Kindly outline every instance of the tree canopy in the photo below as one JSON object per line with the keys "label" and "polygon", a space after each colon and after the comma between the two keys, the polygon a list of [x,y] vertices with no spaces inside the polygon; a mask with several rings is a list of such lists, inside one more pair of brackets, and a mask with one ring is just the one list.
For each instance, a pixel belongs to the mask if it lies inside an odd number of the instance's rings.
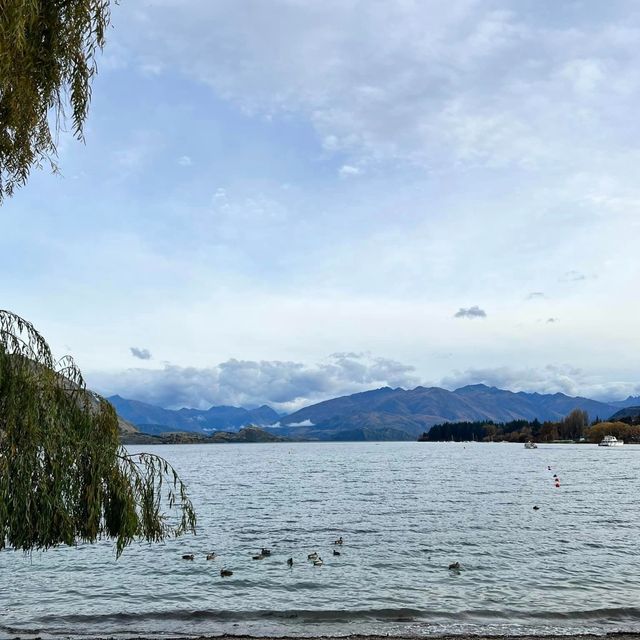
{"label": "tree canopy", "polygon": [[110,18],[110,0],[0,0],[0,202],[26,181],[32,168],[47,163],[56,171],[56,137],[61,128],[69,121],[75,138],[82,139],[91,93],[91,80],[96,71],[96,53],[104,46],[106,29]]}
{"label": "tree canopy", "polygon": [[55,361],[47,343],[30,323],[10,312],[0,310],[0,548],[9,547],[26,551],[82,541],[93,542],[100,538],[115,539],[118,556],[134,540],[160,541],[168,537],[195,530],[196,518],[184,484],[170,465],[162,458],[149,454],[129,454],[119,443],[118,419],[114,409],[105,399],[87,390],[81,373],[70,357]]}

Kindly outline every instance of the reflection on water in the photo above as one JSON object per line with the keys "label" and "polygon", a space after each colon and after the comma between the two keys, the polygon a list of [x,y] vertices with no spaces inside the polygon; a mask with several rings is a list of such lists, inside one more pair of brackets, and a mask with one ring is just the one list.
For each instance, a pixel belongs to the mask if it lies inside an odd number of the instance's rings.
{"label": "reflection on water", "polygon": [[[536,450],[525,450],[522,445],[463,443],[325,443],[315,444],[197,445],[150,447],[169,459],[188,483],[199,517],[199,534],[159,545],[134,545],[116,562],[110,543],[55,550],[30,556],[8,551],[0,552],[0,637],[15,635],[165,633],[186,634],[250,633],[299,635],[361,633],[529,632],[538,633],[640,629],[640,559],[637,548],[640,447],[605,449],[587,445],[542,445]],[[313,566],[306,557],[316,550],[325,561],[322,567]],[[340,534],[345,538],[338,557],[333,555],[333,542]],[[251,559],[264,545],[273,555],[261,560]],[[222,567],[234,570],[231,578],[220,578]],[[460,573],[447,570],[456,560],[462,565]],[[195,553],[194,562],[181,560],[183,553]],[[211,550],[220,555],[213,562],[205,559]],[[554,487],[553,473],[559,475],[561,488]]]}

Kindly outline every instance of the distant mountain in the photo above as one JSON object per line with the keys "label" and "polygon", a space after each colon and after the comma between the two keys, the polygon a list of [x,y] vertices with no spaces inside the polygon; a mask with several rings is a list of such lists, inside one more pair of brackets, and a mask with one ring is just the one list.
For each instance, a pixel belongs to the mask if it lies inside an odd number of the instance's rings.
{"label": "distant mountain", "polygon": [[592,417],[607,417],[617,409],[614,405],[579,397],[571,397],[560,393],[548,394],[513,392],[479,384],[467,386],[451,391],[436,387],[418,387],[412,390],[384,388],[325,401],[302,409],[281,419],[277,432],[287,436],[321,440],[344,439],[344,432],[354,432],[366,439],[367,433],[374,439],[386,429],[394,439],[412,439],[435,424],[447,422],[490,420],[496,422],[505,422],[518,419],[559,421],[576,408],[584,410]]}
{"label": "distant mountain", "polygon": [[615,401],[609,403],[620,408],[632,407],[636,406],[640,406],[640,396],[628,396],[625,400]]}
{"label": "distant mountain", "polygon": [[514,392],[478,384],[467,386],[451,391],[437,387],[420,387],[410,390],[387,387],[332,399],[309,406],[284,417],[279,417],[275,411],[266,405],[252,410],[229,406],[213,407],[207,411],[191,409],[169,410],[144,403],[115,396],[109,398],[121,417],[137,426],[142,431],[154,435],[177,431],[205,434],[215,431],[236,431],[244,426],[252,424],[261,426],[275,436],[298,440],[412,440],[436,424],[447,422],[474,421],[492,421],[498,423],[521,419],[547,421],[559,421],[576,408],[586,411],[591,418],[606,419],[621,408],[614,403],[604,403],[581,397],[571,397],[561,393],[549,394]]}
{"label": "distant mountain", "polygon": [[118,395],[107,398],[121,417],[145,431],[145,426],[150,425],[154,433],[160,432],[159,427],[163,431],[186,431],[200,433],[205,433],[210,431],[231,430],[236,431],[244,426],[251,425],[263,426],[274,423],[279,419],[279,415],[272,409],[265,405],[256,409],[248,410],[243,408],[228,406],[211,407],[207,410],[187,409],[171,410],[134,400],[125,399]]}

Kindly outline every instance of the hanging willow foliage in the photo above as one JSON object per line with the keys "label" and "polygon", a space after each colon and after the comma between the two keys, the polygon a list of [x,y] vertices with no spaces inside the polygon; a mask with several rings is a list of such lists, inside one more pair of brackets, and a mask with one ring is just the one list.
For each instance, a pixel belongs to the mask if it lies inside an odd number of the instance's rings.
{"label": "hanging willow foliage", "polygon": [[115,539],[117,556],[134,540],[160,541],[168,537],[195,530],[195,514],[184,485],[172,467],[162,458],[147,453],[129,455],[119,443],[118,424],[115,410],[105,399],[88,391],[79,370],[68,356],[55,362],[45,340],[30,323],[10,312],[0,310],[0,548],[9,547],[26,551],[105,538]]}
{"label": "hanging willow foliage", "polygon": [[91,94],[91,80],[96,71],[96,54],[104,46],[106,29],[110,20],[109,0],[0,0],[0,201],[26,182],[31,168],[46,163],[55,171],[56,145],[55,138],[63,123],[69,118],[75,137],[81,140]]}

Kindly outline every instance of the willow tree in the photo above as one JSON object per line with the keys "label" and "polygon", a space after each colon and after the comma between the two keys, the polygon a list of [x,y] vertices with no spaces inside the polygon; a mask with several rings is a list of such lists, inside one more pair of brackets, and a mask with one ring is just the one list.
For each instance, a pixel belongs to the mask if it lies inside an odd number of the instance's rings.
{"label": "willow tree", "polygon": [[96,54],[104,46],[106,29],[109,23],[109,0],[0,0],[0,201],[27,181],[31,168],[45,164],[56,170],[56,137],[61,128],[69,124],[76,138],[82,139],[91,93],[91,81],[96,71]]}
{"label": "willow tree", "polygon": [[160,541],[168,537],[195,530],[195,514],[184,485],[172,467],[160,457],[145,453],[130,455],[119,443],[118,419],[114,409],[106,400],[87,390],[80,371],[68,356],[56,362],[45,340],[30,323],[10,312],[0,310],[0,548],[9,547],[25,551],[106,538],[115,539],[117,555],[134,540]]}

